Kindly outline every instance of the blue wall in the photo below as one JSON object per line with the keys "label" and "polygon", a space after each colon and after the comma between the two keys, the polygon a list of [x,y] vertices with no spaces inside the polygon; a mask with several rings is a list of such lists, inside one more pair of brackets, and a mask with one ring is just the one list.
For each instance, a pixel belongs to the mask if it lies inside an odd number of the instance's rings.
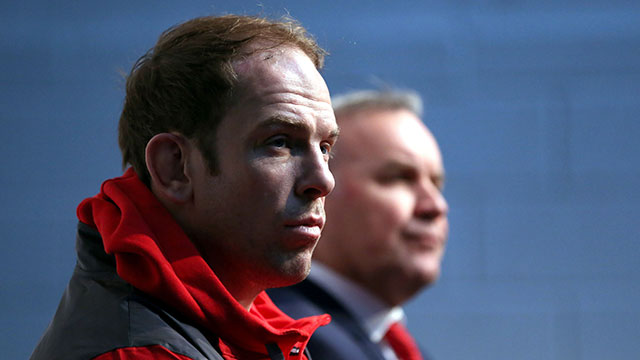
{"label": "blue wall", "polygon": [[27,357],[52,316],[74,265],[75,207],[80,200],[96,193],[102,180],[121,174],[116,128],[123,97],[122,75],[167,27],[197,15],[228,13],[278,15],[288,12],[303,23],[331,53],[323,73],[333,93],[384,83],[417,89],[426,99],[426,121],[441,142],[448,178],[446,193],[451,209],[451,237],[440,282],[409,303],[410,327],[436,359],[631,359],[640,352],[640,166],[640,3],[628,1],[476,1],[471,5],[463,1],[342,1],[337,6],[318,1],[211,1],[178,2],[134,1],[30,1],[3,1],[0,7],[0,106],[2,170],[0,176],[0,347],[6,359]]}

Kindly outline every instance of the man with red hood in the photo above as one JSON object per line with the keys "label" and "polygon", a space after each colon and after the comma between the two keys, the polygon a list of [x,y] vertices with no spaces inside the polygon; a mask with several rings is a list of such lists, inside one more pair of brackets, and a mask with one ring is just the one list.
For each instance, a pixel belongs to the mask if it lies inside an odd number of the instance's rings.
{"label": "man with red hood", "polygon": [[312,254],[324,225],[324,198],[335,186],[327,163],[338,132],[327,86],[318,71],[323,65],[324,52],[299,24],[291,20],[273,21],[252,17],[228,15],[193,19],[163,32],[156,45],[136,62],[127,81],[125,102],[119,125],[119,141],[125,166],[130,165],[123,176],[103,182],[99,195],[86,199],[78,206],[77,265],[54,318],[33,353],[31,359],[307,359],[305,348],[314,329],[329,322],[328,314],[294,320],[279,311],[263,290],[294,284],[308,276]]}

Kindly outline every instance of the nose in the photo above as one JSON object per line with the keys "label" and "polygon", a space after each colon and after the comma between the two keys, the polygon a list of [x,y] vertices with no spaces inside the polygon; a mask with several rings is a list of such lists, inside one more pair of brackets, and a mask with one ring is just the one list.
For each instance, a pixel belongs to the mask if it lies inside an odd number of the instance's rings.
{"label": "nose", "polygon": [[324,154],[319,150],[309,152],[307,156],[301,157],[299,166],[300,168],[296,186],[296,192],[298,196],[306,197],[312,200],[327,196],[333,189],[335,185],[335,180],[333,175],[329,169],[329,166]]}
{"label": "nose", "polygon": [[440,188],[436,186],[431,180],[424,180],[418,187],[416,203],[414,214],[417,217],[424,220],[433,220],[442,217],[446,217],[448,212],[448,204]]}

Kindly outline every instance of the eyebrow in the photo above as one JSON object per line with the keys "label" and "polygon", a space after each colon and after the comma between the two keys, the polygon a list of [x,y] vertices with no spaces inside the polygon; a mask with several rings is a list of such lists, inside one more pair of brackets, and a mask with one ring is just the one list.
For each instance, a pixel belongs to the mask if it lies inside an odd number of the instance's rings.
{"label": "eyebrow", "polygon": [[[393,159],[385,163],[383,167],[382,166],[382,171],[393,171],[411,169],[415,169],[415,165],[397,159]],[[446,177],[445,169],[441,167],[441,170],[436,172],[430,177],[431,181],[438,186],[441,190],[444,188]]]}
{"label": "eyebrow", "polygon": [[[305,122],[297,121],[289,117],[281,115],[274,115],[257,125],[257,128],[265,128],[277,126],[283,126],[291,128],[298,130],[308,130],[309,126]],[[331,131],[328,138],[334,139],[338,137],[340,131],[338,127],[337,127]]]}

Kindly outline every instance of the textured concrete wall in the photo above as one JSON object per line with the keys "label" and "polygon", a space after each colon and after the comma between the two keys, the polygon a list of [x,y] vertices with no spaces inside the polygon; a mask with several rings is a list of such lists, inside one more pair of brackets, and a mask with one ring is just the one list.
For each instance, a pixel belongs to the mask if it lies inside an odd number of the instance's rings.
{"label": "textured concrete wall", "polygon": [[161,2],[150,1],[52,2],[33,0],[0,4],[0,108],[2,168],[0,175],[0,309],[0,345],[6,358],[26,358],[51,318],[74,265],[75,207],[80,200],[97,192],[102,180],[121,174],[115,131],[123,96],[121,70],[126,71],[166,27],[198,15],[229,12],[281,14],[287,11],[305,25],[331,53],[324,74],[333,93],[384,83],[417,89],[426,99],[426,121],[440,141],[448,174],[446,194],[451,206],[451,236],[441,281],[409,303],[410,327],[436,359],[631,359],[640,352],[640,269],[640,160],[640,2],[518,1],[438,2],[344,1],[334,5],[313,1],[236,1]]}

